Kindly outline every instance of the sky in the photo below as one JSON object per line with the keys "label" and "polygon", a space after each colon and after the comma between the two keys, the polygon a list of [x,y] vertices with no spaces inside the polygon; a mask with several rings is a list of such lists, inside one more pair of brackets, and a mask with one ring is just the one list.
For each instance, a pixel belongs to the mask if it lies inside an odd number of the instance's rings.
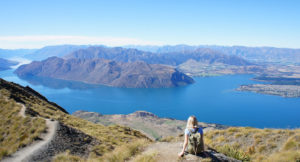
{"label": "sky", "polygon": [[133,45],[174,45],[178,44],[199,45],[217,45],[230,46],[234,45],[253,46],[267,46],[293,48],[300,48],[300,0],[118,0],[120,1],[111,0],[0,0],[0,48],[14,49],[19,48],[40,48],[47,45],[68,44],[101,44],[110,46]]}

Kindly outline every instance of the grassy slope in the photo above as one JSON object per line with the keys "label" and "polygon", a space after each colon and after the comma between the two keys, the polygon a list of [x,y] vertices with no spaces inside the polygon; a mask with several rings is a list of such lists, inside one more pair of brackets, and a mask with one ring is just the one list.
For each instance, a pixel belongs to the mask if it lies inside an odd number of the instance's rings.
{"label": "grassy slope", "polygon": [[21,109],[21,105],[17,104],[14,100],[6,98],[3,89],[1,91],[0,100],[0,120],[1,118],[0,127],[0,160],[5,156],[10,155],[15,152],[20,148],[24,147],[32,142],[37,139],[42,132],[46,130],[45,120],[41,118],[36,118],[24,117],[18,114]]}
{"label": "grassy slope", "polygon": [[[105,154],[105,153],[110,152],[117,147],[121,146],[130,142],[133,143],[140,139],[149,139],[139,132],[132,129],[128,127],[119,126],[115,125],[107,127],[99,124],[95,124],[86,120],[75,117],[64,112],[60,110],[60,107],[38,96],[38,94],[34,95],[23,87],[12,83],[6,82],[1,80],[1,86],[0,86],[2,94],[6,95],[8,98],[12,98],[22,103],[29,109],[29,108],[38,113],[41,117],[54,119],[59,121],[63,123],[68,126],[72,127],[81,131],[96,138],[100,141],[100,144],[94,148],[89,158],[98,158]],[[19,124],[22,125],[22,123]]]}
{"label": "grassy slope", "polygon": [[291,130],[279,129],[261,129],[245,127],[233,127],[223,130],[214,130],[209,132],[205,134],[205,142],[211,147],[229,156],[244,160],[259,161],[300,161],[300,129]]}

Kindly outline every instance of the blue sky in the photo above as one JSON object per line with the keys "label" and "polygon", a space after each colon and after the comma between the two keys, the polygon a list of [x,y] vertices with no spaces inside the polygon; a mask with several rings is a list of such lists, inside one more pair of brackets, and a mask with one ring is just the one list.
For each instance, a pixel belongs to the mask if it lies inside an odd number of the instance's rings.
{"label": "blue sky", "polygon": [[279,47],[300,48],[300,1],[284,0],[205,0],[135,0],[105,1],[93,0],[2,0],[0,2],[0,48],[38,48],[46,45],[63,44],[103,44],[113,46],[131,44],[152,45],[179,44],[202,45],[234,45],[257,46],[272,46]]}

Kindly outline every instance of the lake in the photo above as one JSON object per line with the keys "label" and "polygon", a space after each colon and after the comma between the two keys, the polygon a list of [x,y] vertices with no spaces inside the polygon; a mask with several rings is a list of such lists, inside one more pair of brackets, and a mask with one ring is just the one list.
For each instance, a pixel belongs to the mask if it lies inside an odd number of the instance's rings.
{"label": "lake", "polygon": [[127,114],[139,110],[143,110],[151,112],[161,117],[166,117],[186,120],[189,115],[195,115],[199,121],[211,123],[216,123],[234,126],[248,126],[262,128],[300,128],[300,98],[285,98],[278,96],[265,95],[248,92],[239,92],[234,90],[240,85],[255,83],[255,81],[249,80],[254,76],[250,75],[232,75],[212,77],[195,77],[195,83],[184,87],[148,89],[118,88],[103,86],[90,85],[79,82],[67,81],[45,78],[18,78],[13,72],[13,70],[0,71],[0,77],[6,80],[15,82],[24,86],[28,85],[46,97],[51,101],[55,102],[64,108],[70,113],[72,113],[78,110],[83,110],[97,112],[103,114]]}

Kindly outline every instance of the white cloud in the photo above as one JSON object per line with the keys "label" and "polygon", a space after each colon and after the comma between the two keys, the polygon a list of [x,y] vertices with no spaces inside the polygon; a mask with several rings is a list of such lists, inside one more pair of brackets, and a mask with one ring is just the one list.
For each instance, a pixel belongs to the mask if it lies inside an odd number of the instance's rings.
{"label": "white cloud", "polygon": [[72,36],[50,35],[37,35],[35,36],[0,36],[0,48],[10,49],[25,48],[39,48],[50,45],[70,44],[79,45],[103,45],[112,46],[133,45],[161,45],[161,43],[157,42],[146,41],[138,39],[133,38],[115,37],[102,37],[80,36]]}

